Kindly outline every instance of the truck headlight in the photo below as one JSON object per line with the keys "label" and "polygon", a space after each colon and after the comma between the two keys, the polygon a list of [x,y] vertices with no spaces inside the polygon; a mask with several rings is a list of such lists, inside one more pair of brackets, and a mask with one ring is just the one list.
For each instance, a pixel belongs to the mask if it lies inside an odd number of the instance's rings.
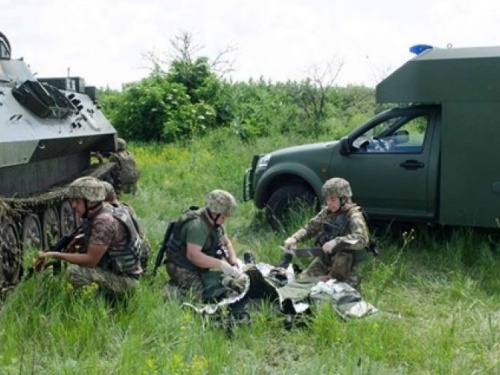
{"label": "truck headlight", "polygon": [[257,167],[260,168],[265,168],[267,167],[269,163],[271,158],[271,154],[267,154],[263,156],[258,160]]}

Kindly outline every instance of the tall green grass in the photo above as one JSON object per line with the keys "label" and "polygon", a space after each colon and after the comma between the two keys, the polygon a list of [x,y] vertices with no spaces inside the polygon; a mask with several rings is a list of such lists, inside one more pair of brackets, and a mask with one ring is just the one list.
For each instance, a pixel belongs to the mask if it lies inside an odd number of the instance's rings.
{"label": "tall green grass", "polygon": [[[376,233],[381,253],[380,257],[370,257],[363,267],[363,297],[380,309],[380,313],[369,318],[345,322],[338,318],[329,306],[321,307],[304,328],[284,329],[282,318],[268,302],[253,313],[251,327],[237,327],[232,338],[228,338],[224,331],[184,307],[174,295],[164,300],[163,286],[168,277],[163,268],[154,280],[149,274],[143,281],[139,290],[127,304],[111,306],[92,287],[75,291],[59,276],[40,274],[18,286],[0,306],[0,374],[344,374],[500,374],[500,317],[498,235],[467,229],[442,230],[419,227],[405,233],[382,225]],[[304,143],[311,140],[294,138],[268,138],[252,144],[243,143],[223,131],[187,143],[174,145],[132,145],[141,173],[137,195],[123,195],[123,200],[133,205],[139,216],[144,230],[156,253],[168,222],[175,219],[189,205],[202,205],[205,194],[214,188],[223,188],[233,193],[239,200],[237,211],[227,224],[227,229],[239,254],[251,249],[260,261],[275,263],[281,255],[280,246],[288,233],[271,231],[251,202],[241,203],[242,177],[254,154],[293,144]],[[295,218],[295,227],[299,226],[309,218],[304,216]]]}

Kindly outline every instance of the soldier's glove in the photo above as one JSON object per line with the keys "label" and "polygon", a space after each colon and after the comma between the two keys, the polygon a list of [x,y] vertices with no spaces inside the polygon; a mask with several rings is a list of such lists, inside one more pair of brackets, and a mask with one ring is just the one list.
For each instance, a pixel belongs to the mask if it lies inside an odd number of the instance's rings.
{"label": "soldier's glove", "polygon": [[242,275],[242,271],[241,270],[237,268],[232,266],[225,262],[221,262],[220,269],[223,273],[232,277],[237,278],[241,276]]}
{"label": "soldier's glove", "polygon": [[297,242],[297,239],[294,237],[288,237],[284,242],[284,246],[287,251],[291,251],[294,247]]}
{"label": "soldier's glove", "polygon": [[337,243],[336,239],[333,239],[323,244],[322,249],[326,254],[330,254],[334,252],[334,248],[336,247]]}

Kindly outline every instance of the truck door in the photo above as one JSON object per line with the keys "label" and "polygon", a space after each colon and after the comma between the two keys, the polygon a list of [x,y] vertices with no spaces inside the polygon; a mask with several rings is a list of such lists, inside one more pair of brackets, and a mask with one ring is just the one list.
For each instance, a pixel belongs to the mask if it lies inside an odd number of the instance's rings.
{"label": "truck door", "polygon": [[413,107],[392,109],[379,115],[344,139],[337,145],[330,167],[331,176],[344,177],[351,183],[355,201],[363,207],[371,215],[383,218],[430,219],[434,218],[436,213],[436,194],[439,163],[439,142],[437,130],[437,124],[439,116],[439,106],[417,106]]}

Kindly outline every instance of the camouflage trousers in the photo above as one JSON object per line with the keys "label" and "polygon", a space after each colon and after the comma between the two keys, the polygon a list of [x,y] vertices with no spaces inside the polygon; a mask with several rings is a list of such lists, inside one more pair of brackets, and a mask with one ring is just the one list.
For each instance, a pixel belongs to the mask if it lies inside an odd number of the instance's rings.
{"label": "camouflage trousers", "polygon": [[206,303],[211,303],[219,301],[233,291],[242,292],[241,288],[232,277],[226,276],[220,271],[214,271],[210,270],[198,271],[190,270],[175,264],[175,262],[167,261],[167,271],[170,277],[170,282],[184,291],[191,294],[191,296]]}
{"label": "camouflage trousers", "polygon": [[194,297],[201,300],[203,288],[201,276],[200,272],[194,271],[181,267],[170,261],[167,261],[166,266],[167,272],[170,278],[170,282],[176,286],[186,291],[191,291]]}
{"label": "camouflage trousers", "polygon": [[340,281],[345,282],[355,288],[357,288],[360,282],[360,277],[358,271],[358,266],[365,257],[366,253],[365,249],[351,252],[344,251],[336,253],[331,256],[320,257],[316,257],[309,266],[309,267],[300,274],[300,279],[304,279],[312,277],[324,277],[333,278]]}
{"label": "camouflage trousers", "polygon": [[117,296],[128,294],[133,292],[138,287],[138,280],[133,278],[116,274],[110,271],[105,270],[99,267],[90,268],[72,264],[68,264],[65,275],[69,283],[73,285],[74,288],[79,288],[94,283],[98,285],[102,289],[113,292]]}

